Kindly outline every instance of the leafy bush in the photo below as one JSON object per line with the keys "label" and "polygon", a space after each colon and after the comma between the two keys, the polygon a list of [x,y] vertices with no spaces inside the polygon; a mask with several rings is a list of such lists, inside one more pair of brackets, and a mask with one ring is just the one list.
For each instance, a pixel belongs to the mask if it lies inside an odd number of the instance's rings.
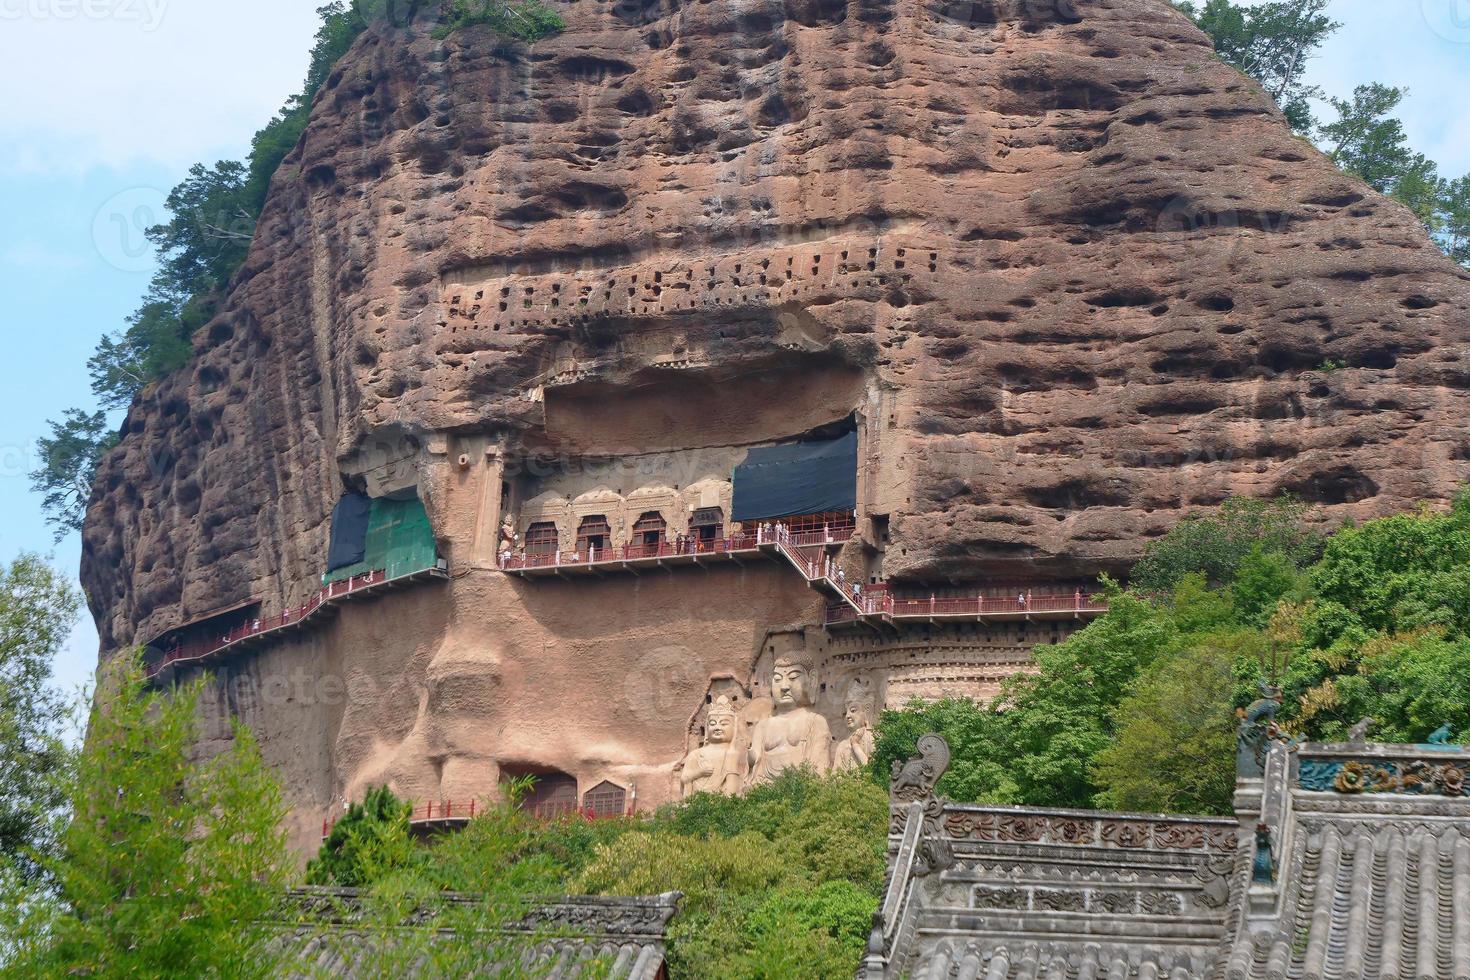
{"label": "leafy bush", "polygon": [[783,943],[793,925],[804,931],[821,933],[837,941],[849,950],[849,964],[856,961],[866,943],[872,923],[873,903],[869,892],[847,881],[832,880],[812,888],[787,888],[774,892],[758,905],[749,916],[748,929],[756,943]]}
{"label": "leafy bush", "polygon": [[558,13],[540,0],[522,0],[516,3],[509,0],[452,0],[446,12],[446,22],[435,34],[442,38],[457,30],[474,25],[485,25],[504,37],[531,43],[556,34],[565,29],[565,23]]}
{"label": "leafy bush", "polygon": [[855,969],[886,871],[887,794],[862,774],[840,774],[819,778],[809,772],[789,771],[740,798],[702,794],[664,809],[642,826],[600,847],[577,885],[606,894],[634,894],[675,889],[686,892],[685,908],[671,929],[671,973],[681,976],[717,976],[734,978],[849,977]]}
{"label": "leafy bush", "polygon": [[1237,668],[1255,634],[1232,632],[1206,637],[1146,668],[1114,711],[1117,738],[1093,757],[1093,777],[1102,790],[1094,796],[1097,806],[1119,810],[1223,815],[1230,813],[1235,783],[1235,719],[1232,709],[1238,686]]}
{"label": "leafy bush", "polygon": [[1170,595],[1110,592],[1110,612],[1057,646],[1037,648],[1037,674],[1010,679],[992,705],[956,700],[886,712],[878,725],[875,774],[881,779],[893,759],[910,756],[919,735],[935,729],[949,738],[954,760],[939,789],[957,799],[995,803],[1227,813],[1233,782],[1233,711],[1257,697],[1255,681],[1264,674],[1284,688],[1280,722],[1302,737],[1335,740],[1364,715],[1378,719],[1377,739],[1420,740],[1442,724],[1470,731],[1470,515],[1470,499],[1462,494],[1449,512],[1399,515],[1343,528],[1323,543],[1302,525],[1306,511],[1292,502],[1228,502],[1217,517],[1187,519],[1150,548],[1145,582],[1173,584]]}
{"label": "leafy bush", "polygon": [[369,788],[362,802],[354,802],[332,827],[317,856],[306,867],[306,881],[310,884],[362,888],[393,870],[412,863],[414,852],[409,836],[411,804],[398,799],[386,786]]}
{"label": "leafy bush", "polygon": [[1213,514],[1188,516],[1162,538],[1148,546],[1143,559],[1132,570],[1131,585],[1144,593],[1170,593],[1184,576],[1193,573],[1203,573],[1212,587],[1232,582],[1242,562],[1255,550],[1283,555],[1295,568],[1306,567],[1320,554],[1320,537],[1308,527],[1309,508],[1292,498],[1269,500],[1230,498]]}

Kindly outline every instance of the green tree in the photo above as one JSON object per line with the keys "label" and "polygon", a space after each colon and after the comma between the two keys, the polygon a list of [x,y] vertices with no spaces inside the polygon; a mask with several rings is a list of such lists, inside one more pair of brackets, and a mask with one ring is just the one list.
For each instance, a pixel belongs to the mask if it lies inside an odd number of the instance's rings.
{"label": "green tree", "polygon": [[862,774],[836,774],[822,779],[807,771],[790,771],[738,798],[698,794],[598,847],[578,879],[577,888],[601,894],[645,894],[675,890],[685,892],[685,904],[671,931],[671,975],[759,980],[790,976],[847,978],[855,971],[884,879],[888,812],[887,794]]}
{"label": "green tree", "polygon": [[1212,586],[1232,582],[1240,565],[1254,549],[1282,554],[1296,567],[1306,567],[1320,554],[1321,538],[1307,526],[1312,513],[1307,506],[1291,498],[1284,497],[1271,500],[1231,498],[1213,513],[1188,515],[1162,538],[1146,547],[1144,558],[1132,569],[1131,584],[1144,592],[1170,592],[1188,573],[1203,572]]}
{"label": "green tree", "polygon": [[1470,174],[1443,184],[1440,203],[1442,241],[1448,254],[1458,262],[1470,265]]}
{"label": "green tree", "polygon": [[169,220],[148,229],[146,234],[159,253],[162,266],[153,288],[156,294],[177,297],[197,296],[223,290],[243,260],[253,235],[257,211],[250,206],[245,194],[248,171],[245,164],[237,161],[218,161],[212,168],[199,163],[191,167],[185,180],[172,189],[166,201]]}
{"label": "green tree", "polygon": [[64,737],[69,722],[67,701],[50,683],[52,661],[68,637],[80,606],[80,597],[63,577],[36,555],[22,554],[6,568],[0,567],[0,863],[8,864],[27,881],[33,881],[41,870],[40,860],[54,855],[57,816],[65,799],[65,780],[72,758]]}
{"label": "green tree", "polygon": [[1304,77],[1308,63],[1323,44],[1341,25],[1326,15],[1330,0],[1286,0],[1248,5],[1222,0],[1206,0],[1202,6],[1188,1],[1175,4],[1211,37],[1221,59],[1259,82],[1286,115],[1292,128],[1299,133],[1310,133],[1315,124],[1310,102],[1322,96],[1319,88],[1305,84]]}
{"label": "green tree", "polygon": [[127,330],[110,337],[103,337],[88,364],[92,390],[104,408],[125,408],[151,380],[162,377],[183,366],[192,356],[191,331],[185,321],[182,308],[176,299],[156,297],[147,301],[129,318]]}
{"label": "green tree", "polygon": [[1277,551],[1267,551],[1257,544],[1241,563],[1229,589],[1233,614],[1240,623],[1263,629],[1270,620],[1281,600],[1298,595],[1304,587],[1303,573],[1291,562],[1289,557]]}
{"label": "green tree", "polygon": [[1392,189],[1392,196],[1415,213],[1431,234],[1438,234],[1444,222],[1443,210],[1448,189],[1445,181],[1439,177],[1437,165],[1422,154],[1412,154],[1405,168],[1395,180]]}
{"label": "green tree", "polygon": [[1429,512],[1395,515],[1341,530],[1328,541],[1321,561],[1309,571],[1315,598],[1349,611],[1354,621],[1369,631],[1386,634],[1424,625],[1441,624],[1454,635],[1464,635],[1470,620],[1470,579],[1463,570],[1470,561],[1470,512],[1461,501],[1448,515]]}
{"label": "green tree", "polygon": [[280,957],[270,940],[278,933],[267,924],[279,908],[288,868],[282,822],[286,814],[279,787],[265,767],[249,729],[237,724],[230,749],[206,763],[191,762],[197,742],[198,682],[168,694],[144,693],[140,665],[134,660],[92,712],[87,741],[67,788],[71,820],[62,835],[59,856],[44,863],[55,888],[45,891],[24,888],[14,875],[5,877],[3,899],[9,976],[199,976],[266,977],[276,975]]}
{"label": "green tree", "polygon": [[1202,638],[1178,653],[1161,659],[1143,672],[1131,692],[1114,710],[1115,739],[1095,755],[1092,775],[1101,789],[1094,802],[1104,808],[1135,811],[1216,814],[1230,814],[1235,780],[1235,722],[1233,707],[1237,684],[1237,663],[1256,635],[1226,632]]}
{"label": "green tree", "polygon": [[1329,101],[1337,116],[1336,120],[1321,127],[1321,135],[1330,147],[1330,157],[1344,170],[1357,176],[1381,193],[1390,193],[1415,164],[1415,157],[1409,148],[1402,123],[1393,116],[1408,90],[1374,83],[1356,87],[1350,100],[1334,98]]}
{"label": "green tree", "polygon": [[264,206],[272,178],[283,160],[297,144],[305,130],[314,97],[327,81],[334,66],[376,16],[397,17],[394,3],[369,3],[362,0],[354,0],[350,5],[335,2],[316,8],[320,23],[310,55],[307,74],[301,91],[291,96],[267,125],[257,132],[253,139],[243,200],[252,215],[258,216]]}
{"label": "green tree", "polygon": [[309,884],[349,887],[364,887],[392,870],[412,864],[414,853],[409,834],[412,803],[398,799],[386,786],[369,788],[362,801],[352,803],[342,817],[333,825],[318,854],[308,865],[305,878]]}
{"label": "green tree", "polygon": [[1098,790],[1090,771],[1091,760],[1117,737],[1116,706],[1131,689],[1138,675],[1158,659],[1175,651],[1181,638],[1168,613],[1155,605],[1113,588],[1109,594],[1109,614],[1056,646],[1036,648],[1037,674],[1016,676],[1002,685],[1002,748],[1011,760],[1019,803],[1048,806],[1088,806]]}
{"label": "green tree", "polygon": [[876,766],[913,755],[915,739],[926,731],[938,731],[950,742],[952,758],[950,768],[939,784],[939,791],[957,800],[1004,804],[1087,807],[1101,788],[1092,780],[1092,759],[1117,738],[1117,706],[1130,691],[1139,675],[1158,659],[1179,650],[1181,636],[1169,607],[1110,587],[1108,614],[1058,645],[1035,648],[1036,673],[1014,676],[1003,684],[999,695],[990,706],[959,699],[884,713],[877,727]]}
{"label": "green tree", "polygon": [[872,765],[875,776],[886,786],[894,762],[914,757],[918,738],[930,731],[944,736],[951,748],[952,756],[950,767],[936,790],[955,800],[1004,804],[1016,803],[1023,797],[1007,757],[1005,722],[999,707],[964,698],[952,698],[933,702],[913,701],[901,709],[884,711],[875,730],[876,746]]}
{"label": "green tree", "polygon": [[1327,718],[1318,719],[1317,730],[1329,737],[1342,737],[1345,727],[1366,716],[1375,718],[1374,738],[1381,741],[1420,742],[1442,725],[1449,723],[1462,742],[1470,738],[1470,640],[1449,640],[1433,629],[1397,635],[1366,647],[1354,673],[1339,677],[1335,685],[1340,704],[1335,713],[1336,726],[1326,725]]}
{"label": "green tree", "polygon": [[104,454],[116,445],[118,437],[108,426],[105,412],[86,413],[75,408],[65,411],[62,422],[50,421],[51,436],[38,439],[37,448],[40,464],[30,475],[32,490],[41,494],[47,522],[54,530],[56,540],[60,541],[65,535],[82,527],[98,464]]}

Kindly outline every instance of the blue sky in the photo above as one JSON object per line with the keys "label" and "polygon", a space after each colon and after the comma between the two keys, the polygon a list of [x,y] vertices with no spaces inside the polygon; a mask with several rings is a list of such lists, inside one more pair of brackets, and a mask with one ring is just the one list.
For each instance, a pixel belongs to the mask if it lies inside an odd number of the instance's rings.
{"label": "blue sky", "polygon": [[[7,342],[0,364],[0,562],[24,550],[52,553],[59,567],[74,572],[80,551],[74,536],[55,547],[26,476],[46,421],[71,406],[90,406],[85,363],[99,336],[121,326],[145,288],[152,267],[139,231],[160,216],[163,196],[193,162],[243,157],[253,134],[302,82],[319,0],[255,0],[249,4],[204,0],[0,0],[0,92],[0,257],[0,335]],[[1437,160],[1449,176],[1470,172],[1470,115],[1461,106],[1470,85],[1470,0],[1334,0],[1333,13],[1345,26],[1311,68],[1311,77],[1331,94],[1348,95],[1354,84],[1375,79],[1412,89],[1402,114],[1415,148]],[[86,681],[96,661],[96,634],[84,620],[57,664],[57,678],[68,688]]]}

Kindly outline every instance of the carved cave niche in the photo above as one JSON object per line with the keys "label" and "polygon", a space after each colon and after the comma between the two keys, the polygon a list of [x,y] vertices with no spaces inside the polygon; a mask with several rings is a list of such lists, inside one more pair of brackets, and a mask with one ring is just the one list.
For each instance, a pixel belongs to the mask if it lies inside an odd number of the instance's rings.
{"label": "carved cave niche", "polygon": [[531,781],[529,789],[519,802],[519,809],[543,819],[556,817],[576,812],[578,808],[578,789],[575,777],[563,771],[545,767],[512,764],[501,766],[500,779],[502,786],[528,777]]}

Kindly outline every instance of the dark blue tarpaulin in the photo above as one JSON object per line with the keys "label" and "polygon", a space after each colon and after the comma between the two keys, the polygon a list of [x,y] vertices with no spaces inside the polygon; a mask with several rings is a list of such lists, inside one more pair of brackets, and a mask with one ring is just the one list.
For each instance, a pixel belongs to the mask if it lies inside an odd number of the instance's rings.
{"label": "dark blue tarpaulin", "polygon": [[369,497],[355,493],[349,493],[344,495],[334,509],[328,558],[328,572],[363,562],[366,551],[366,540],[371,512],[371,501]]}
{"label": "dark blue tarpaulin", "polygon": [[833,440],[801,442],[751,449],[743,463],[736,467],[733,478],[733,521],[746,521],[856,509],[857,459],[857,433],[853,431]]}

